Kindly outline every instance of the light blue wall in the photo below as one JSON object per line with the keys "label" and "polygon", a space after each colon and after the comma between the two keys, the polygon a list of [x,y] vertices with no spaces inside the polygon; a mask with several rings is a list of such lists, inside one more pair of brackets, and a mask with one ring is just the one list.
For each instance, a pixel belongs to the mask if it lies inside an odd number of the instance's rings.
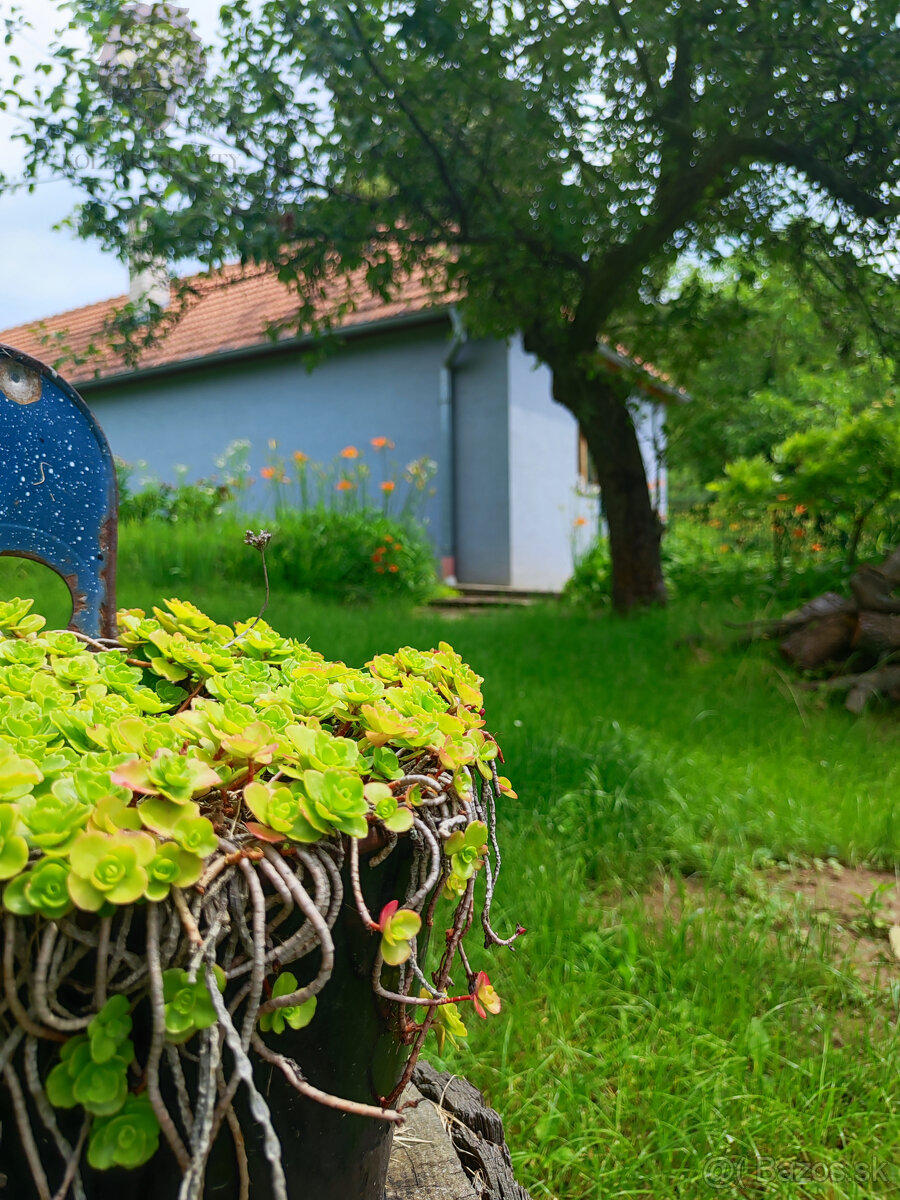
{"label": "light blue wall", "polygon": [[457,538],[456,575],[460,582],[507,584],[511,582],[509,460],[508,375],[506,344],[500,341],[487,340],[465,344],[454,369],[456,482],[456,522]]}
{"label": "light blue wall", "polygon": [[[330,463],[349,443],[363,450],[373,472],[376,496],[381,464],[369,441],[383,435],[397,444],[385,457],[400,471],[411,460],[425,456],[437,461],[436,495],[428,499],[423,513],[437,553],[442,527],[442,504],[454,503],[457,578],[462,582],[506,584],[537,590],[560,588],[571,572],[573,549],[596,529],[596,500],[579,487],[577,472],[577,429],[573,417],[552,400],[549,372],[524,352],[520,339],[466,341],[453,362],[453,478],[440,423],[441,372],[450,347],[450,321],[444,316],[429,323],[350,338],[333,356],[313,360],[301,349],[273,349],[256,357],[98,385],[84,384],[81,390],[104,429],[114,453],[129,462],[144,461],[156,477],[173,482],[177,464],[186,466],[189,478],[207,477],[216,470],[214,461],[233,440],[248,439],[254,484],[247,501],[248,509],[263,510],[272,491],[259,480],[271,438],[278,441],[277,453],[287,460],[298,449],[315,461]],[[649,406],[642,406],[640,429],[645,458],[651,459]]]}
{"label": "light blue wall", "polygon": [[[447,346],[447,323],[437,322],[419,328],[356,338],[308,371],[305,364],[312,360],[299,350],[271,353],[262,357],[101,386],[82,385],[82,393],[103,427],[114,453],[129,462],[146,461],[149,472],[163,480],[174,481],[176,464],[187,466],[190,478],[210,476],[216,469],[214,461],[233,440],[246,439],[251,443],[250,460],[254,483],[247,505],[262,509],[269,494],[258,473],[265,463],[270,438],[278,441],[277,453],[287,459],[298,449],[314,461],[329,462],[348,444],[363,450],[377,484],[380,479],[379,457],[369,444],[372,437],[387,436],[397,447],[382,453],[399,468],[424,455],[439,462],[434,486],[439,489],[447,477],[448,465],[441,460],[438,405],[439,371]],[[439,529],[439,494],[428,501],[426,515],[433,538]]]}
{"label": "light blue wall", "polygon": [[584,507],[578,492],[578,424],[572,414],[553,400],[551,371],[524,350],[520,337],[511,339],[508,350],[509,390],[511,549],[511,584],[528,589],[554,591],[560,589],[572,572],[577,518]]}
{"label": "light blue wall", "polygon": [[105,432],[114,453],[129,463],[146,462],[145,474],[172,482],[178,466],[186,467],[188,478],[208,477],[216,471],[215,460],[235,439],[249,440],[251,476],[256,479],[245,505],[258,510],[271,503],[271,487],[260,482],[260,469],[266,464],[269,439],[278,440],[277,454],[288,460],[297,449],[314,461],[329,462],[349,443],[364,451],[374,476],[371,492],[379,496],[381,457],[370,446],[372,437],[389,437],[396,449],[381,453],[399,471],[414,458],[427,457],[438,463],[433,495],[423,508],[429,534],[437,550],[441,528],[441,506],[455,498],[457,576],[464,581],[507,583],[510,579],[507,386],[506,346],[498,341],[466,342],[453,367],[455,474],[453,480],[441,434],[439,405],[441,370],[449,349],[449,321],[445,318],[415,327],[350,338],[335,354],[314,360],[298,349],[271,351],[258,357],[102,384],[83,384],[81,390]]}

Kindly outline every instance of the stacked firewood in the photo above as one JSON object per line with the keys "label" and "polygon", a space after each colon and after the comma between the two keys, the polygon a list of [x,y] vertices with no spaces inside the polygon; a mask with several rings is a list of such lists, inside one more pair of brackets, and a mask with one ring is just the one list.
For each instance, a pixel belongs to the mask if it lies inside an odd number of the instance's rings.
{"label": "stacked firewood", "polygon": [[850,580],[851,597],[832,592],[820,595],[780,620],[757,623],[753,626],[754,633],[780,639],[780,650],[784,658],[800,671],[817,672],[830,669],[833,673],[826,678],[808,681],[804,686],[824,691],[846,693],[845,705],[851,712],[860,713],[874,696],[883,696],[900,703],[900,551],[899,547],[880,566],[864,565],[858,568]]}

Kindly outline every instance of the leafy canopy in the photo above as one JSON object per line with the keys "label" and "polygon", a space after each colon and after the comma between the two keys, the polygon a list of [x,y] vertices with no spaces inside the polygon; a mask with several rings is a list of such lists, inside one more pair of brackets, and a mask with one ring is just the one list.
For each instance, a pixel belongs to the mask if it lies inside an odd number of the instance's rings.
{"label": "leafy canopy", "polygon": [[[211,265],[234,257],[277,264],[283,279],[301,283],[301,321],[314,317],[314,283],[330,273],[363,267],[369,286],[381,291],[413,264],[431,265],[439,289],[464,287],[472,321],[505,334],[522,327],[546,360],[564,343],[586,349],[650,297],[671,264],[686,252],[713,253],[724,238],[754,245],[803,214],[833,242],[875,257],[897,229],[899,59],[895,6],[885,0],[752,3],[588,0],[551,5],[535,0],[368,0],[367,4],[237,0],[221,10],[220,46],[203,54],[181,24],[142,30],[124,0],[74,1],[72,24],[53,55],[50,81],[26,99],[24,138],[33,178],[49,167],[77,180],[87,196],[77,226],[111,246],[200,258]],[[112,75],[101,51],[111,34],[137,49],[133,76]]]}

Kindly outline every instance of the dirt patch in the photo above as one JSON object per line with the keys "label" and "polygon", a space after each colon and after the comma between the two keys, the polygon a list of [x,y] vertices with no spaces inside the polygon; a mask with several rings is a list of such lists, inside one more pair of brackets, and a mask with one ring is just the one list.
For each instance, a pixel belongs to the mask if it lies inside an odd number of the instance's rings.
{"label": "dirt patch", "polygon": [[885,921],[887,925],[900,924],[900,879],[897,874],[864,869],[826,867],[821,870],[793,868],[784,872],[767,872],[766,877],[775,890],[804,897],[814,910],[830,913],[845,923],[858,923],[870,913],[873,918]]}
{"label": "dirt patch", "polygon": [[[816,944],[826,944],[829,958],[855,972],[861,982],[879,987],[900,976],[900,960],[894,957],[888,940],[891,926],[900,926],[900,877],[894,873],[828,865],[820,869],[793,867],[789,869],[755,872],[740,882],[745,903],[772,903],[784,909],[783,919]],[[723,911],[734,907],[735,900],[700,876],[678,877],[663,875],[638,899],[649,924],[658,929],[669,923],[676,923],[700,906]],[[625,897],[606,895],[606,903],[620,904]]]}
{"label": "dirt patch", "polygon": [[766,872],[765,877],[774,896],[794,897],[808,912],[810,925],[829,929],[834,956],[854,966],[863,981],[878,984],[900,976],[900,963],[891,950],[889,932],[892,926],[900,926],[900,879],[896,873],[857,868],[826,867],[825,869],[793,868],[788,871]]}

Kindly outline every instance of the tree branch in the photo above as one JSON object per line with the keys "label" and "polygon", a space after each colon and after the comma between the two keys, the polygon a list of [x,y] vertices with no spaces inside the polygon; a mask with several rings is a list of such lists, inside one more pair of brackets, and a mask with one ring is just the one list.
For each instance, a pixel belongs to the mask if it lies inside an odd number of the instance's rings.
{"label": "tree branch", "polygon": [[789,143],[776,138],[738,136],[735,140],[735,149],[740,157],[793,167],[803,172],[808,178],[824,187],[833,197],[850,205],[860,216],[873,218],[888,217],[898,212],[898,204],[887,204],[857,184],[844,173],[821,160],[810,147]]}

